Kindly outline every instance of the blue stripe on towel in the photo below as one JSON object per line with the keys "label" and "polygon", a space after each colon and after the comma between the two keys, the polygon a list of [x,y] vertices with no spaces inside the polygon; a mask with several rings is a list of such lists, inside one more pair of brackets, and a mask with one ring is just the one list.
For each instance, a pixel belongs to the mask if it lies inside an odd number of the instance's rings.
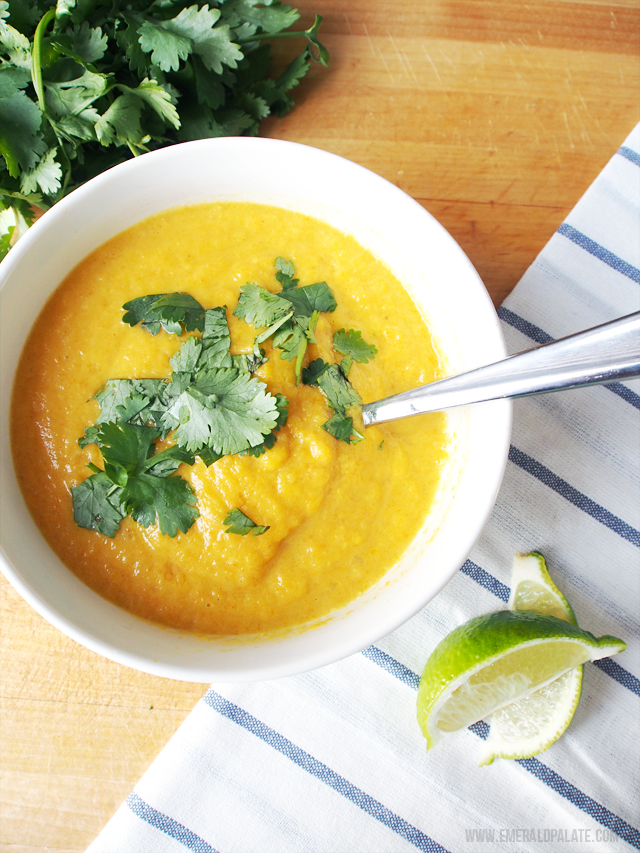
{"label": "blue stripe on towel", "polygon": [[133,791],[126,799],[126,804],[135,815],[150,825],[176,840],[195,853],[217,853],[206,841],[178,822],[149,805]]}
{"label": "blue stripe on towel", "polygon": [[[536,342],[540,344],[550,343],[554,340],[550,335],[539,327],[526,320],[519,315],[503,306],[497,307],[497,314],[501,320]],[[614,393],[636,408],[640,410],[640,396],[631,390],[626,386],[619,382],[603,383],[603,387]]]}
{"label": "blue stripe on towel", "polygon": [[593,664],[612,678],[638,696],[640,696],[640,679],[636,678],[633,674],[622,668],[616,661],[611,658],[603,658],[592,662]]}
{"label": "blue stripe on towel", "polygon": [[640,154],[631,149],[626,146],[621,146],[617,153],[636,165],[640,166]]}
{"label": "blue stripe on towel", "polygon": [[636,282],[640,284],[640,270],[630,264],[564,221],[558,228],[558,233],[562,235],[610,267]]}
{"label": "blue stripe on towel", "polygon": [[[516,759],[517,763],[561,796],[633,846],[640,850],[640,831],[626,822],[566,780],[536,758]],[[363,651],[369,659],[405,683],[409,683],[408,672],[419,683],[419,676],[378,649],[380,655],[370,654],[371,650],[377,648],[373,646]],[[483,739],[487,738],[490,726],[482,719],[468,727],[472,732]],[[389,665],[390,660],[397,666]]]}
{"label": "blue stripe on towel", "polygon": [[604,387],[611,391],[636,408],[640,410],[640,396],[621,383],[617,382],[609,383],[604,384]]}
{"label": "blue stripe on towel", "polygon": [[354,785],[345,778],[254,716],[238,706],[230,702],[210,688],[202,699],[211,708],[256,736],[350,801],[355,805],[422,851],[429,853],[447,853],[446,849],[369,795]]}
{"label": "blue stripe on towel", "polygon": [[362,654],[370,660],[410,687],[417,691],[421,679],[417,674],[389,655],[377,647],[373,645],[363,649]]}
{"label": "blue stripe on towel", "polygon": [[510,593],[510,588],[479,566],[468,559],[461,568],[461,571],[489,591],[506,603],[509,601]]}
{"label": "blue stripe on towel", "polygon": [[544,344],[552,342],[554,338],[540,328],[503,306],[498,306],[497,311],[498,317],[504,322],[516,329],[539,344]]}
{"label": "blue stripe on towel", "polygon": [[532,475],[580,509],[637,547],[640,547],[640,532],[576,489],[549,469],[519,449],[511,445],[509,452],[509,460]]}
{"label": "blue stripe on towel", "polygon": [[517,763],[523,767],[567,800],[634,847],[640,850],[640,831],[626,822],[580,790],[536,758],[517,759]]}

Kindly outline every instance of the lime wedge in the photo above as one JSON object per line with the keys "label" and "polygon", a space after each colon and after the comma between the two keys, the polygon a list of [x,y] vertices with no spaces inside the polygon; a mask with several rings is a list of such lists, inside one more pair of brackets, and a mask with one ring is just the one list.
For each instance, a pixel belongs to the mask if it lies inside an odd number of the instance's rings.
{"label": "lime wedge", "polygon": [[465,727],[547,685],[580,664],[615,654],[626,648],[625,642],[607,635],[599,638],[558,617],[517,610],[498,612],[478,617],[451,632],[436,648],[426,663],[418,691],[418,719],[429,749],[445,734]]}
{"label": "lime wedge", "polygon": [[[490,717],[490,731],[483,748],[479,765],[490,764],[496,758],[515,759],[532,757],[545,750],[561,736],[570,724],[578,704],[582,688],[583,666],[579,665],[544,687],[524,696],[515,702],[495,711]],[[515,610],[531,610],[577,624],[572,608],[550,578],[544,557],[538,551],[525,555],[516,555],[513,566],[512,585],[509,607]]]}

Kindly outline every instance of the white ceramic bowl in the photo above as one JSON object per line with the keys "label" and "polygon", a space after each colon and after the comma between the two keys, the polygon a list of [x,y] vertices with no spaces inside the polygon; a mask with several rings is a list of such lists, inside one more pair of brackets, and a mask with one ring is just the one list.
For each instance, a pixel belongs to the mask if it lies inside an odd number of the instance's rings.
{"label": "white ceramic bowl", "polygon": [[170,207],[211,200],[231,199],[263,202],[312,214],[354,235],[394,270],[430,322],[452,371],[470,369],[506,356],[497,316],[481,280],[456,242],[421,206],[388,181],[340,157],[299,144],[258,138],[226,138],[186,143],[141,156],[100,175],[59,202],[31,227],[0,265],[0,465],[0,538],[2,571],[20,594],[46,619],[76,641],[113,660],[153,674],[196,682],[254,680],[290,675],[324,665],[361,650],[401,625],[432,599],[463,564],[487,520],[498,491],[507,457],[511,424],[511,404],[502,400],[451,413],[450,428],[456,449],[442,486],[438,506],[403,559],[371,590],[319,626],[269,640],[242,640],[201,638],[145,622],[103,599],[80,581],[58,559],[41,536],[24,503],[12,467],[9,436],[9,407],[12,382],[20,351],[31,326],[50,293],[82,258],[110,237],[143,218]]}

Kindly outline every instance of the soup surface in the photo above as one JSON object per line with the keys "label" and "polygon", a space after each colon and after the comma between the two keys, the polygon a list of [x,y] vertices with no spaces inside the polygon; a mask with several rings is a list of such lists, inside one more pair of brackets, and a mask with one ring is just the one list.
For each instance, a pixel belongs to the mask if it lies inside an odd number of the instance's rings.
{"label": "soup surface", "polygon": [[[274,258],[281,256],[293,262],[300,286],[326,280],[338,303],[335,312],[321,314],[305,359],[336,360],[331,338],[337,329],[356,329],[378,352],[370,363],[353,363],[348,379],[366,403],[441,377],[439,357],[420,311],[388,268],[354,239],[313,218],[283,209],[247,203],[216,203],[170,210],[145,220],[108,241],[79,264],[52,295],[33,328],[22,355],[15,382],[12,411],[12,441],[16,471],[28,506],[48,543],[75,574],[104,597],[142,617],[183,630],[212,634],[249,634],[302,625],[352,601],[375,582],[399,559],[425,521],[436,495],[448,447],[445,415],[437,414],[364,429],[357,409],[349,411],[364,440],[348,445],[321,428],[332,413],[320,388],[295,382],[295,365],[268,342],[261,345],[269,358],[255,373],[272,394],[283,394],[289,401],[288,418],[273,447],[260,456],[227,455],[207,467],[200,459],[177,470],[194,488],[199,515],[189,532],[163,536],[156,523],[144,529],[128,516],[112,538],[75,524],[70,490],[88,477],[87,462],[104,467],[96,445],[81,448],[77,441],[100,414],[95,396],[110,378],[170,377],[169,359],[186,339],[162,331],[156,335],[123,322],[122,304],[141,296],[177,291],[189,293],[206,308],[226,305],[233,353],[252,352],[256,328],[233,314],[242,287],[249,281],[279,293]],[[268,530],[260,536],[229,533],[223,521],[235,507]]]}

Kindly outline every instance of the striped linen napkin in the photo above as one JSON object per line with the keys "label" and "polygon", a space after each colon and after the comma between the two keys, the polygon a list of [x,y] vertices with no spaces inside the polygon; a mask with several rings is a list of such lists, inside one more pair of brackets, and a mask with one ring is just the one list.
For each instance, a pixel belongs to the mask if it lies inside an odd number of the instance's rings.
{"label": "striped linen napkin", "polygon": [[[638,627],[640,596],[640,383],[636,380],[518,400],[514,404],[514,428],[506,475],[493,515],[471,556],[447,587],[411,621],[373,646],[334,665],[298,676],[258,683],[212,686],[90,848],[91,853],[171,853],[185,850],[227,853],[395,853],[399,851],[615,851],[640,846],[640,647]],[[478,753],[489,728],[483,721],[447,739],[428,754],[416,721],[415,704],[419,675],[429,653],[449,631],[475,616],[506,607],[513,554],[536,549],[545,554],[552,576],[572,604],[580,624],[597,635],[612,634],[625,639],[629,648],[617,657],[585,665],[582,699],[566,735],[538,757],[477,767]],[[640,310],[640,124],[612,159],[499,310],[510,353]]]}

